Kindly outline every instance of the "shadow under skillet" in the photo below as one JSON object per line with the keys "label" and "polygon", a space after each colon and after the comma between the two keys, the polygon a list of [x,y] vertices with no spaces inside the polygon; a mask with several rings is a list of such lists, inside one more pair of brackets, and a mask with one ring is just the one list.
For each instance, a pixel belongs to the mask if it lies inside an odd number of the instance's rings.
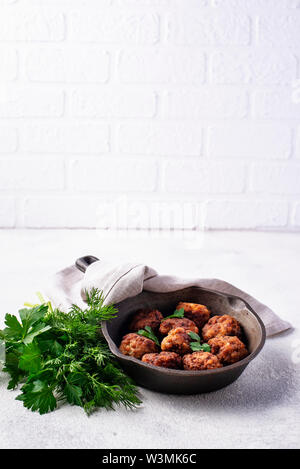
{"label": "shadow under skillet", "polygon": [[[277,407],[286,401],[291,401],[299,389],[300,375],[297,365],[292,363],[290,354],[272,350],[267,353],[263,353],[261,357],[257,357],[254,363],[250,364],[244,374],[236,381],[230,385],[220,390],[204,394],[187,395],[165,394],[161,394],[160,400],[164,403],[171,400],[172,406],[177,409],[188,410],[197,407],[206,410],[214,410],[218,409],[227,410],[242,410],[245,412],[255,409],[253,408],[262,410],[268,408]],[[269,353],[272,353],[272,359],[268,361]]]}

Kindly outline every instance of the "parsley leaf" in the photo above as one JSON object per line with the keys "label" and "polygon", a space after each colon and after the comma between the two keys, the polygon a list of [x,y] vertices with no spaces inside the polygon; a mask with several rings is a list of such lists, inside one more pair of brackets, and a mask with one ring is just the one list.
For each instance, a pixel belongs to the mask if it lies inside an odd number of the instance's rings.
{"label": "parsley leaf", "polygon": [[76,385],[67,383],[65,387],[64,388],[64,393],[66,396],[68,402],[73,405],[82,406],[82,402],[81,397],[83,392],[82,391],[81,387],[77,386]]}
{"label": "parsley leaf", "polygon": [[21,324],[16,317],[10,314],[6,314],[5,319],[5,323],[7,327],[3,331],[4,336],[7,340],[23,342],[25,344],[31,343],[34,338],[38,335],[50,329],[50,326],[47,326],[42,320],[48,308],[44,304],[30,309],[21,309],[19,313],[21,320]]}
{"label": "parsley leaf", "polygon": [[40,414],[44,414],[55,409],[57,405],[56,399],[53,394],[52,389],[48,385],[41,381],[38,380],[28,385],[24,385],[21,389],[24,393],[16,397],[16,401],[17,400],[23,401],[25,407],[34,411],[38,410]]}
{"label": "parsley leaf", "polygon": [[8,384],[8,389],[15,389],[18,384],[22,379],[25,374],[25,372],[19,368],[19,358],[18,354],[15,350],[14,352],[10,352],[6,353],[5,360],[5,365],[3,369],[3,371],[9,373],[11,378]]}
{"label": "parsley leaf", "polygon": [[180,308],[179,310],[174,310],[176,311],[172,314],[168,316],[163,318],[162,321],[163,321],[170,318],[183,318],[184,316],[185,311],[184,308]]}
{"label": "parsley leaf", "polygon": [[154,333],[151,327],[149,326],[145,326],[145,328],[143,329],[138,330],[137,333],[138,334],[142,336],[146,337],[152,340],[159,346],[160,346],[159,340],[158,339]]}
{"label": "parsley leaf", "polygon": [[43,352],[50,352],[54,357],[58,357],[63,351],[63,347],[54,337],[51,341],[51,339],[44,340],[40,340],[39,343],[40,350]]}
{"label": "parsley leaf", "polygon": [[23,327],[20,323],[16,317],[10,314],[6,314],[5,319],[5,323],[7,327],[4,329],[3,333],[5,338],[19,340],[22,338],[23,332]]}
{"label": "parsley leaf", "polygon": [[41,323],[36,326],[30,329],[30,332],[24,337],[23,342],[25,344],[30,344],[36,336],[37,336],[51,329],[51,326],[46,326],[42,323]]}
{"label": "parsley leaf", "polygon": [[41,353],[39,348],[37,344],[32,342],[25,347],[19,361],[19,366],[22,370],[27,371],[30,373],[35,373],[40,370],[41,366]]}
{"label": "parsley leaf", "polygon": [[28,309],[20,309],[19,313],[25,333],[29,332],[29,328],[38,322],[41,321],[48,309],[46,305],[41,305]]}
{"label": "parsley leaf", "polygon": [[200,342],[200,336],[196,333],[192,331],[190,331],[188,335],[194,340]]}
{"label": "parsley leaf", "polygon": [[202,350],[206,352],[210,352],[211,350],[211,348],[209,344],[205,343],[203,343],[201,347],[202,347]]}
{"label": "parsley leaf", "polygon": [[193,352],[198,351],[210,352],[210,346],[207,344],[206,343],[201,345],[200,342],[193,342],[189,344]]}
{"label": "parsley leaf", "polygon": [[211,349],[209,345],[206,343],[201,344],[200,340],[200,336],[194,332],[191,331],[187,334],[196,342],[192,342],[190,343],[190,347],[194,353],[196,351],[201,351],[210,352]]}

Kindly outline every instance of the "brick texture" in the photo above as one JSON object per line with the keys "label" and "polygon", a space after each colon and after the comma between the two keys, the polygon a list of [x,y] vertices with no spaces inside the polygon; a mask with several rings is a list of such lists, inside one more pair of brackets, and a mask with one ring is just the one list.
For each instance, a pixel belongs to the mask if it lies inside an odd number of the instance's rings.
{"label": "brick texture", "polygon": [[38,163],[32,159],[25,159],[15,160],[11,159],[3,160],[0,160],[0,185],[1,189],[12,190],[16,187],[20,190],[45,190],[45,186],[47,191],[52,190],[60,190],[64,188],[64,164],[60,161],[42,159]]}
{"label": "brick texture", "polygon": [[292,134],[290,126],[274,124],[270,125],[254,124],[245,123],[244,125],[233,125],[227,124],[211,127],[208,132],[209,138],[208,149],[210,157],[217,158],[238,158],[255,159],[259,158],[266,159],[286,159],[291,155],[292,141]]}
{"label": "brick texture", "polygon": [[207,228],[214,229],[218,229],[222,228],[229,229],[249,229],[253,228],[257,229],[264,228],[278,228],[286,226],[288,217],[287,206],[285,202],[272,201],[264,200],[265,199],[257,200],[238,201],[226,199],[228,200],[216,201],[208,201],[206,208],[206,219],[205,224]]}
{"label": "brick texture", "polygon": [[0,228],[10,228],[14,227],[16,218],[15,203],[14,199],[11,197],[2,197],[1,195],[0,200]]}
{"label": "brick texture", "polygon": [[40,82],[53,82],[98,83],[103,83],[107,81],[109,77],[109,70],[110,60],[109,53],[98,47],[92,47],[87,54],[86,47],[48,48],[36,48],[28,54],[26,62],[26,73],[29,80]]}
{"label": "brick texture", "polygon": [[278,194],[300,194],[300,165],[291,165],[283,164],[269,165],[259,164],[253,166],[251,176],[251,191]]}
{"label": "brick texture", "polygon": [[55,153],[68,154],[81,153],[85,154],[90,153],[105,153],[109,152],[109,129],[108,125],[91,123],[91,124],[70,124],[55,125],[51,124],[46,125],[39,124],[26,126],[23,131],[21,139],[22,148],[27,152],[39,154],[48,153]]}
{"label": "brick texture", "polygon": [[[97,228],[152,228],[223,229],[300,230],[300,50],[300,0],[0,0],[0,227]],[[119,210],[120,201],[130,198],[129,207]]]}
{"label": "brick texture", "polygon": [[283,56],[281,51],[254,51],[242,50],[233,52],[217,52],[212,55],[211,64],[211,79],[213,83],[220,84],[249,84],[259,85],[286,84],[290,85],[296,76],[297,64],[296,58],[292,53],[288,53]]}
{"label": "brick texture", "polygon": [[86,9],[70,13],[69,21],[70,31],[70,40],[75,41],[107,43],[112,43],[121,45],[125,43],[133,45],[146,44],[153,44],[157,42],[159,38],[159,17],[154,13],[141,12],[135,11],[129,12],[125,9],[122,10],[118,9],[99,11],[98,7],[93,10]]}
{"label": "brick texture", "polygon": [[9,48],[0,47],[0,55],[1,59],[0,64],[0,82],[5,82],[14,81],[17,77],[18,71],[19,59],[17,51],[13,48],[7,47]]}
{"label": "brick texture", "polygon": [[172,15],[168,18],[169,38],[170,43],[176,44],[210,46],[248,45],[250,41],[250,20],[247,16],[241,15],[236,15],[232,12],[220,9],[217,11],[210,11],[203,15],[202,10],[197,10],[191,11],[186,8],[185,12],[180,11],[180,14]]}
{"label": "brick texture", "polygon": [[126,117],[136,118],[141,117],[154,117],[156,110],[156,94],[150,90],[120,89],[119,87],[107,88],[105,86],[101,88],[93,88],[91,87],[83,89],[79,88],[70,92],[70,101],[71,115],[78,117],[99,117],[103,118],[108,117],[117,117],[121,118]]}
{"label": "brick texture", "polygon": [[166,114],[170,119],[174,118],[191,119],[210,119],[245,118],[248,112],[248,103],[247,94],[242,90],[220,88],[214,89],[210,87],[199,90],[173,91],[169,92],[167,99]]}
{"label": "brick texture", "polygon": [[122,192],[127,191],[140,192],[154,191],[156,187],[157,170],[155,162],[137,160],[117,159],[111,159],[95,158],[93,159],[88,159],[72,161],[70,166],[71,178],[71,183],[72,187],[80,191],[113,192]]}
{"label": "brick texture", "polygon": [[3,8],[0,17],[0,41],[28,41],[33,42],[37,41],[48,42],[58,42],[63,40],[65,36],[65,19],[62,12],[50,9],[32,8],[28,8],[20,3],[20,5],[15,4],[12,12],[11,8]]}
{"label": "brick texture", "polygon": [[166,52],[157,50],[148,52],[144,51],[128,52],[123,52],[120,57],[119,62],[119,69],[120,79],[125,83],[192,83],[199,84],[204,82],[206,66],[205,56],[197,51],[194,51],[187,55],[185,48]]}
{"label": "brick texture", "polygon": [[200,156],[202,149],[202,127],[194,123],[190,124],[185,123],[176,124],[154,124],[124,124],[120,126],[118,138],[120,152],[128,154],[174,156]]}
{"label": "brick texture", "polygon": [[218,193],[239,193],[243,192],[245,185],[245,169],[243,165],[216,163],[212,163],[193,161],[187,161],[180,162],[172,162],[166,165],[165,174],[165,187],[168,192],[181,193],[193,193],[197,194]]}
{"label": "brick texture", "polygon": [[300,227],[300,204],[299,202],[295,205],[294,210],[293,217],[292,221],[295,227]]}
{"label": "brick texture", "polygon": [[23,86],[15,86],[10,85],[0,96],[0,118],[15,118],[48,117],[61,117],[64,109],[64,95],[62,91],[50,88],[46,90],[41,87]]}

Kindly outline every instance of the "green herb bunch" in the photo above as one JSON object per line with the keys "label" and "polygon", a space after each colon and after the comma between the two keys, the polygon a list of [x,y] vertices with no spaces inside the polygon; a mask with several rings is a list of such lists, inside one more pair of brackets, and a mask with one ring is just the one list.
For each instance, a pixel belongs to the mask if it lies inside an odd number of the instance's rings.
{"label": "green herb bunch", "polygon": [[54,311],[49,303],[19,310],[20,322],[16,316],[7,314],[5,318],[6,328],[0,332],[0,339],[4,340],[6,353],[3,371],[9,373],[11,378],[8,385],[8,389],[14,389],[22,382],[21,393],[16,399],[22,401],[25,407],[43,414],[54,410],[60,401],[83,407],[88,415],[98,408],[113,409],[115,404],[131,408],[135,407],[141,403],[138,397],[137,389],[133,382],[123,371],[112,355],[101,333],[101,322],[116,317],[117,311],[112,305],[103,305],[104,299],[100,291],[94,289],[87,296],[87,308],[83,310],[74,305],[68,313],[64,313],[56,309]]}

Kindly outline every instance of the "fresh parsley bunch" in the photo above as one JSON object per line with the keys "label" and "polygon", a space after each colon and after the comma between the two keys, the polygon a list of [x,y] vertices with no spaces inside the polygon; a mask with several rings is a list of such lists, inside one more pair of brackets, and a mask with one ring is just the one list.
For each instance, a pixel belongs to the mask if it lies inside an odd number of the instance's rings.
{"label": "fresh parsley bunch", "polygon": [[56,309],[52,309],[51,304],[44,304],[25,309],[19,310],[20,322],[16,316],[7,314],[5,318],[6,328],[0,332],[0,339],[4,340],[6,353],[3,371],[11,374],[8,389],[14,389],[22,382],[21,393],[16,399],[22,401],[25,407],[43,414],[54,410],[60,401],[83,407],[88,415],[98,408],[114,409],[114,404],[122,404],[130,409],[142,403],[138,397],[137,389],[133,382],[123,371],[111,353],[104,338],[101,334],[101,322],[116,317],[117,311],[112,305],[105,305],[102,293],[95,288],[87,297],[87,308],[83,310],[74,305],[68,313],[64,313]]}

